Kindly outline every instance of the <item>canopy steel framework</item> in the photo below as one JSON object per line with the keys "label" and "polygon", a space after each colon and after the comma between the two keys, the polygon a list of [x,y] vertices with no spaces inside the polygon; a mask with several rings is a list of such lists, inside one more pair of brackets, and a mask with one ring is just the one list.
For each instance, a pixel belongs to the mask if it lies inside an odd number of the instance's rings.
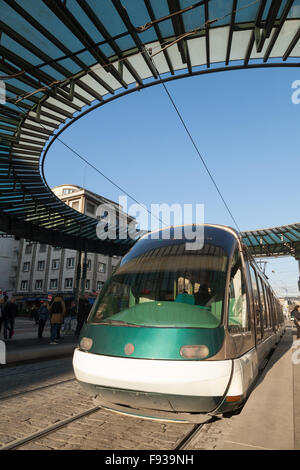
{"label": "canopy steel framework", "polygon": [[[0,79],[6,90],[6,100],[0,106],[0,230],[29,239],[68,248],[113,254],[123,254],[132,246],[133,240],[99,240],[95,232],[97,221],[68,207],[51,192],[44,175],[43,165],[48,149],[60,133],[75,120],[92,110],[124,95],[159,83],[195,75],[228,70],[262,67],[299,67],[300,45],[300,0],[204,0],[199,2],[187,0],[27,0],[0,0]],[[300,245],[300,223],[273,229],[244,232],[241,236],[255,255],[290,254]]]}

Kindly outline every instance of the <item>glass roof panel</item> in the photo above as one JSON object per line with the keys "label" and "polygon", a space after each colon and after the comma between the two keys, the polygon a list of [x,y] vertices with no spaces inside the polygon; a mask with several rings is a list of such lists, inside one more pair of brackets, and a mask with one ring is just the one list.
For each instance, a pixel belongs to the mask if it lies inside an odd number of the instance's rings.
{"label": "glass roof panel", "polygon": [[251,244],[255,246],[259,245],[259,244],[255,237],[251,235],[248,235],[248,239],[250,240]]}
{"label": "glass roof panel", "polygon": [[[38,19],[39,23],[45,28],[54,36],[58,38],[68,49],[73,52],[79,50],[83,48],[83,46],[79,39],[74,35],[72,33],[56,16],[43,2],[38,2],[35,0],[26,0],[26,9],[31,16]],[[20,6],[24,7],[24,0],[17,0]],[[92,60],[92,57],[89,58]]]}
{"label": "glass roof panel", "polygon": [[266,3],[262,17],[262,20],[266,20],[267,16],[268,16],[269,11],[272,1],[273,0],[267,0]]}
{"label": "glass roof panel", "polygon": [[[169,15],[170,13],[168,5],[167,0],[151,0],[151,3],[156,20],[157,19],[162,18]],[[169,37],[174,35],[174,31],[173,27],[172,22],[171,20],[166,20],[158,23],[158,26],[161,33],[163,37]]]}
{"label": "glass roof panel", "polygon": [[[266,20],[269,12],[270,7],[272,3],[272,0],[267,0],[265,8],[262,16],[262,20]],[[281,5],[276,16],[276,18],[280,18],[281,15],[287,3],[287,0],[282,0]]]}
{"label": "glass roof panel", "polygon": [[23,59],[33,65],[38,65],[42,63],[42,60],[40,59],[35,55],[28,51],[28,49],[24,47],[10,37],[4,33],[2,33],[1,38],[1,46],[5,47],[6,48],[10,51],[17,55],[22,59]]}
{"label": "glass roof panel", "polygon": [[300,0],[294,0],[293,4],[291,8],[287,17],[288,18],[300,18]]}
{"label": "glass roof panel", "polygon": [[[64,59],[57,62],[57,64],[58,64],[70,71],[70,74],[75,74],[82,70],[81,69],[74,61],[70,59]],[[62,52],[59,56],[59,57],[63,57],[63,53]]]}
{"label": "glass roof panel", "polygon": [[[197,28],[202,27],[205,22],[205,12],[204,5],[203,5],[191,10],[186,12],[182,14],[182,17],[184,25],[185,31],[190,31],[193,29]],[[194,1],[188,0],[180,0],[180,5],[182,9],[183,9],[195,3]]]}
{"label": "glass roof panel", "polygon": [[237,6],[237,10],[235,19],[235,23],[238,23],[251,22],[255,21],[260,4],[260,2],[255,3],[251,5],[250,4],[249,0],[238,0]]}
{"label": "glass roof panel", "polygon": [[[94,11],[96,15],[102,22],[105,26],[106,29],[111,36],[115,36],[127,32],[127,28],[116,10],[113,5],[111,1],[87,0],[87,2]],[[123,50],[130,49],[136,45],[129,34],[124,37],[115,41],[119,47]]]}
{"label": "glass roof panel", "polygon": [[218,21],[212,26],[220,26],[229,24],[231,20],[232,5],[232,1],[228,0],[225,2],[222,0],[212,0],[212,1],[208,3],[209,19],[218,19]]}
{"label": "glass roof panel", "polygon": [[[74,0],[68,0],[67,7],[71,12],[87,33],[95,43],[98,43],[104,41],[104,38],[93,23],[81,8],[78,3]],[[100,47],[101,50],[105,55],[110,56],[114,54],[113,50],[108,43]]]}
{"label": "glass roof panel", "polygon": [[[7,86],[17,90],[7,90],[7,98],[15,94],[32,92],[48,79],[43,79],[43,72],[54,79],[62,80],[66,75],[79,73],[82,67],[75,62],[82,62],[93,71],[75,83],[75,93],[94,101],[94,96],[89,95],[89,91],[105,96],[110,93],[93,78],[94,74],[107,82],[107,87],[118,90],[122,85],[114,76],[99,65],[98,61],[88,49],[86,39],[79,40],[84,30],[93,43],[105,42],[98,49],[109,58],[119,52],[110,43],[105,43],[106,31],[122,51],[128,51],[128,60],[148,86],[154,80],[149,65],[138,51],[140,41],[135,41],[131,29],[127,30],[126,21],[111,0],[58,0],[54,1],[18,0],[0,0],[1,21],[29,42],[23,41],[17,42],[13,35],[2,34],[1,43],[19,62],[13,63],[8,53],[3,69],[2,75],[10,74],[6,70],[22,70],[22,59],[33,66],[42,65],[39,69],[27,73],[18,79],[10,79]],[[69,85],[65,90],[64,100],[58,93],[54,98],[47,98],[41,109],[41,124],[32,120],[36,115],[36,101],[43,97],[44,93],[38,92],[17,106],[8,101],[3,109],[0,132],[4,137],[2,144],[10,142],[16,126],[25,117],[21,130],[19,144],[15,144],[12,155],[14,168],[23,184],[23,188],[35,192],[24,197],[12,175],[8,175],[5,160],[10,150],[9,146],[0,145],[1,205],[4,211],[20,208],[19,216],[21,222],[24,211],[32,221],[34,217],[42,218],[43,214],[34,216],[34,200],[43,201],[48,210],[54,207],[55,211],[51,220],[44,219],[45,228],[58,227],[66,234],[68,225],[79,227],[76,221],[81,221],[81,239],[92,237],[96,241],[96,236],[91,227],[94,223],[87,216],[79,216],[70,209],[66,209],[45,186],[38,171],[39,153],[43,145],[59,122],[69,122],[65,116],[78,116],[77,110],[67,104]],[[263,56],[273,34],[266,40],[260,56],[254,46],[251,56],[248,47],[258,9],[265,2],[246,0],[238,0],[235,23],[249,23],[241,28],[236,28],[233,34],[230,55],[230,66],[233,60],[250,59]],[[231,20],[233,0],[210,0],[208,4],[209,20],[218,19],[210,27],[210,61],[224,64],[228,50],[229,26]],[[156,27],[160,31],[163,44],[169,38],[180,33],[181,24],[186,32],[203,26],[205,19],[205,8],[202,4],[191,10],[158,23],[137,36],[141,42],[158,50],[161,46],[156,35]],[[189,64],[182,62],[184,55],[175,44],[167,49],[167,53],[156,56],[155,62],[162,73],[182,70],[191,72],[191,68],[206,62],[206,37],[197,38],[189,38],[187,42],[191,60]],[[250,237],[244,241],[250,245],[253,253],[266,255],[266,245],[272,250],[276,244],[282,252],[281,232],[286,241],[292,240],[296,242],[300,240],[300,231],[291,230],[286,227],[245,232]],[[300,14],[300,0],[295,0],[288,16],[290,20],[284,23],[270,56],[276,54],[281,58],[298,31]],[[120,0],[134,27],[142,26],[152,21],[144,0]],[[155,18],[160,20],[176,9],[183,9],[195,4],[197,0],[147,0],[151,5]],[[19,6],[24,9],[24,16],[29,15],[56,39],[52,42],[44,35],[13,9]],[[130,66],[124,69],[123,79],[130,84],[135,79],[133,71]],[[273,1],[267,0],[262,19],[268,18]],[[72,103],[84,110],[86,103],[76,96]],[[277,15],[278,19],[283,12],[288,0],[282,0]],[[64,225],[60,214],[68,214],[71,218],[68,224]],[[43,64],[47,57],[61,60],[54,64]],[[293,48],[291,55],[299,54],[300,43]],[[68,52],[75,53],[83,49],[77,57],[67,58]],[[115,245],[119,249],[122,244],[117,241],[104,246]],[[273,25],[272,34],[276,29],[278,22]],[[279,236],[272,236],[273,231],[278,231]],[[76,21],[72,24],[72,15]],[[101,22],[104,28],[101,33]],[[62,73],[56,70],[65,69]]]}
{"label": "glass roof panel", "polygon": [[[122,4],[125,8],[127,12],[134,27],[138,27],[143,26],[147,23],[152,22],[147,9],[144,2],[132,2],[132,0],[122,0]],[[154,27],[152,27],[141,33],[138,33],[139,38],[141,39],[143,43],[148,43],[157,40],[157,38]]]}
{"label": "glass roof panel", "polygon": [[[1,13],[1,21],[2,21],[31,43],[37,47],[42,51],[52,58],[60,57],[62,54],[61,50],[59,49],[49,40],[27,21],[16,12],[10,7],[6,4],[4,9],[2,6]],[[27,3],[30,4],[30,0],[27,0],[26,7],[27,10]],[[24,7],[24,1],[22,6]]]}

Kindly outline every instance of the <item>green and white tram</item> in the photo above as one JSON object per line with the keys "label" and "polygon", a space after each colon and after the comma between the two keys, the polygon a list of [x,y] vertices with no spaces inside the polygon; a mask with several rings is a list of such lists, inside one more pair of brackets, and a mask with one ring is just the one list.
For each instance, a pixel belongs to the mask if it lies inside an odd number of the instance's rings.
{"label": "green and white tram", "polygon": [[237,232],[228,226],[203,225],[204,243],[201,249],[186,249],[186,238],[176,238],[174,229],[170,229],[170,238],[164,239],[162,230],[155,239],[149,233],[140,239],[123,259],[118,268],[103,287],[81,332],[79,347],[74,351],[73,365],[76,378],[95,399],[96,403],[102,407],[129,415],[182,422],[202,422],[210,415],[230,412],[241,406],[248,394],[266,357],[279,341],[284,331],[284,319],[280,305],[265,277],[249,254]]}

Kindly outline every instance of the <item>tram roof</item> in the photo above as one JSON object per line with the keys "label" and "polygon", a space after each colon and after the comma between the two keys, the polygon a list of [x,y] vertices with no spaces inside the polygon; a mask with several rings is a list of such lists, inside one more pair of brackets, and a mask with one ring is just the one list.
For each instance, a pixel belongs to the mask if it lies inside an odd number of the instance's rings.
{"label": "tram roof", "polygon": [[[300,0],[205,0],[201,1],[183,0],[62,0],[26,0],[26,5],[20,0],[0,0],[0,78],[6,87],[6,101],[0,105],[0,230],[40,242],[76,249],[113,254],[125,254],[135,240],[98,240],[96,233],[97,221],[68,207],[51,192],[44,174],[44,162],[49,148],[65,128],[90,111],[124,95],[166,81],[220,71],[262,67],[299,67],[300,43]],[[277,229],[284,233],[282,242],[276,228],[241,234],[255,255],[262,245],[280,247],[281,253],[287,249],[285,243],[298,243],[299,224]]]}

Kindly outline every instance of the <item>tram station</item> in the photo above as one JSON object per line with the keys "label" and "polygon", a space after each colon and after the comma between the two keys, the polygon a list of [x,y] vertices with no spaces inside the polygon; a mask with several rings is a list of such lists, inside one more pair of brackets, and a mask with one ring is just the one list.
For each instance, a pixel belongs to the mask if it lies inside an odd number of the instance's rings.
{"label": "tram station", "polygon": [[[300,41],[300,0],[231,0],[227,2],[182,0],[43,0],[22,2],[11,0],[0,0],[0,246],[16,258],[0,267],[0,274],[7,283],[0,294],[2,309],[13,298],[24,311],[47,301],[50,311],[60,294],[64,299],[64,314],[85,299],[90,311],[79,331],[65,323],[58,344],[50,320],[38,339],[31,318],[15,317],[15,332],[7,322],[1,326],[10,332],[0,343],[0,406],[4,405],[0,427],[0,450],[18,449],[43,450],[55,449],[140,450],[296,450],[300,449],[300,381],[299,328],[288,310],[284,311],[267,277],[259,268],[257,260],[292,256],[300,264],[300,223],[246,230],[215,224],[204,224],[201,247],[191,248],[186,233],[178,242],[176,227],[171,227],[169,240],[164,239],[164,227],[152,240],[150,232],[138,228],[134,217],[127,214],[117,202],[73,183],[71,171],[65,184],[51,188],[46,177],[45,165],[55,143],[59,142],[75,154],[64,133],[87,115],[114,101],[157,85],[163,87],[178,115],[182,119],[166,87],[176,80],[245,70],[289,68],[299,71]],[[40,393],[55,406],[56,386],[61,387],[69,402],[60,417],[50,415],[50,406],[35,417],[22,410],[22,395]],[[233,221],[233,217],[185,124],[185,129]],[[120,190],[103,172],[77,153],[77,157]],[[20,422],[13,425],[9,404],[17,412]],[[8,284],[11,269],[18,272],[15,284]],[[115,217],[111,226],[107,215],[112,206]],[[137,440],[123,438],[129,428]],[[65,431],[70,433],[69,443],[59,435]],[[107,210],[99,215],[97,208],[104,204]],[[203,288],[207,289],[207,299],[203,301]],[[284,213],[277,219],[284,223]]]}

